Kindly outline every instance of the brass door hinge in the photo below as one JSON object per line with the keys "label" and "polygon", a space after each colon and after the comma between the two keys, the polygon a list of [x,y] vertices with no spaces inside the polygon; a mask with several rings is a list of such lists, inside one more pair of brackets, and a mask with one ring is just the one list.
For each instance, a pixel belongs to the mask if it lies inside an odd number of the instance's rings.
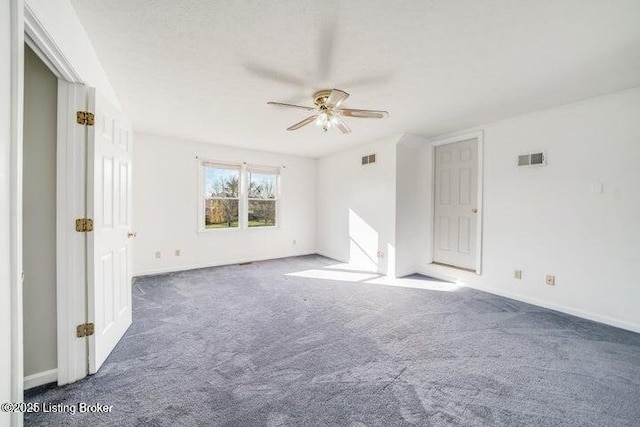
{"label": "brass door hinge", "polygon": [[83,218],[79,219],[76,219],[76,231],[79,232],[89,232],[93,231],[93,220],[88,218]]}
{"label": "brass door hinge", "polygon": [[89,126],[93,126],[95,122],[95,117],[93,113],[85,111],[77,111],[77,116],[76,116],[78,125],[79,124]]}
{"label": "brass door hinge", "polygon": [[94,323],[84,323],[86,324],[81,324],[77,326],[76,331],[76,336],[79,338],[85,337],[93,335],[95,331],[95,327]]}

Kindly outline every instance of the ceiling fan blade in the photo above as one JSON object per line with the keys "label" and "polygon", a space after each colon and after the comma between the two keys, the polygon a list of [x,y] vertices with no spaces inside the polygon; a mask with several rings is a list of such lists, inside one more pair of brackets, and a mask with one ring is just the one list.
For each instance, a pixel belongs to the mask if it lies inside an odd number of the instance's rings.
{"label": "ceiling fan blade", "polygon": [[340,112],[341,115],[349,117],[364,118],[383,118],[388,117],[389,113],[387,111],[375,110],[350,109],[349,109],[341,109]]}
{"label": "ceiling fan blade", "polygon": [[341,90],[333,89],[325,102],[325,106],[329,108],[337,108],[345,100],[349,97],[349,94]]}
{"label": "ceiling fan blade", "polygon": [[351,133],[351,130],[342,119],[337,116],[333,116],[331,120],[333,121],[335,125],[343,134],[347,134]]}
{"label": "ceiling fan blade", "polygon": [[292,104],[276,102],[267,102],[267,104],[272,105],[283,107],[301,109],[303,109],[307,111],[316,111],[316,108],[312,107],[303,106]]}
{"label": "ceiling fan blade", "polygon": [[286,129],[290,131],[296,130],[316,120],[318,116],[319,115],[312,115]]}

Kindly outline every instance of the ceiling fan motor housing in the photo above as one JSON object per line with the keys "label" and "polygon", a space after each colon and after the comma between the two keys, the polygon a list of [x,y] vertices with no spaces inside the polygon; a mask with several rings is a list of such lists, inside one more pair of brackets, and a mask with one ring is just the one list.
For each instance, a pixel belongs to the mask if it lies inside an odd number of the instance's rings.
{"label": "ceiling fan motor housing", "polygon": [[330,95],[332,91],[333,90],[327,89],[329,90],[322,90],[315,92],[313,96],[315,105],[319,107],[325,106],[324,105]]}

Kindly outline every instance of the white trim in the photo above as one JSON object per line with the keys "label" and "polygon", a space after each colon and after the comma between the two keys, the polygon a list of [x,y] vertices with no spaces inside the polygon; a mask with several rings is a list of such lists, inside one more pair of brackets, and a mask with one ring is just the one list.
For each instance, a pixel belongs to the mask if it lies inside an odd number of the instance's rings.
{"label": "white trim", "polygon": [[[282,216],[281,209],[282,204],[281,200],[282,192],[281,186],[282,182],[282,168],[280,167],[253,165],[245,164],[244,167],[245,180],[246,180],[245,190],[247,193],[245,198],[246,208],[245,216],[244,214],[245,230],[281,229]],[[248,224],[248,216],[249,202],[252,200],[271,200],[275,201],[275,225],[269,226],[258,226],[250,227]],[[249,174],[253,172],[260,174],[270,174],[276,176],[276,192],[275,199],[266,199],[250,198],[248,195],[248,190],[250,185],[249,178]]]}
{"label": "white trim", "polygon": [[484,292],[508,298],[540,307],[556,311],[630,331],[640,333],[640,325],[630,322],[575,308],[561,304],[552,303],[547,301],[495,288],[464,281],[467,277],[472,278],[475,274],[450,267],[435,265],[431,265],[417,272],[420,274],[442,280],[453,282],[457,282],[462,286],[478,290]]}
{"label": "white trim", "polygon": [[343,263],[347,263],[349,262],[348,258],[344,258],[336,254],[321,250],[316,250],[315,254],[329,258],[337,261]]}
{"label": "white trim", "polygon": [[82,90],[80,86],[72,84],[82,82],[80,76],[28,4],[21,2],[24,26],[21,31],[27,44],[59,79],[58,89],[57,164],[56,192],[57,238],[56,256],[57,260],[57,352],[58,368],[55,373],[59,385],[67,384],[87,375],[87,353],[86,344],[81,340],[77,340],[73,334],[76,325],[86,321],[86,237],[74,232],[74,218],[83,217],[86,211],[86,175],[85,171],[86,149],[81,128],[75,125],[74,106],[86,104],[86,89]]}
{"label": "white trim", "polygon": [[[281,188],[282,184],[282,171],[287,166],[272,166],[249,164],[246,162],[235,162],[211,160],[196,155],[197,178],[198,176],[197,189],[198,193],[196,198],[198,206],[196,214],[196,233],[202,235],[215,234],[221,232],[236,232],[261,229],[280,229],[282,220],[281,203],[282,192]],[[239,174],[239,189],[237,198],[227,198],[221,197],[217,199],[223,199],[238,200],[238,227],[205,228],[205,216],[206,200],[204,184],[205,182],[205,168],[207,167],[234,170],[238,170]],[[276,198],[267,200],[275,200],[276,206],[275,225],[269,226],[249,227],[248,222],[248,209],[250,200],[262,200],[248,198],[249,176],[251,172],[276,175]]]}
{"label": "white trim", "polygon": [[[201,234],[207,234],[211,232],[228,231],[238,231],[243,229],[242,219],[240,213],[242,211],[243,187],[243,162],[225,162],[207,159],[197,156],[196,158],[198,181],[197,187],[198,191],[197,198],[199,207],[197,213],[196,233]],[[204,184],[205,180],[205,167],[218,168],[232,170],[237,170],[239,174],[239,179],[238,198],[227,198],[233,200],[238,200],[238,227],[205,228],[205,217],[206,201]]]}
{"label": "white trim", "polygon": [[445,265],[432,263],[423,268],[418,270],[416,273],[443,280],[455,282],[461,281],[466,284],[474,280],[478,280],[477,276],[474,272]]}
{"label": "white trim", "polygon": [[[432,162],[431,191],[431,225],[431,237],[435,236],[435,164],[436,160],[435,155],[435,147],[474,139],[477,141],[477,200],[476,205],[478,210],[476,228],[476,249],[475,274],[481,275],[482,271],[482,255],[483,201],[483,159],[484,155],[483,142],[483,130],[462,134],[442,139],[434,139],[429,141],[430,151]],[[429,264],[433,263],[433,248],[430,251],[431,255],[427,261]],[[433,241],[431,245],[433,247]]]}
{"label": "white trim", "polygon": [[482,273],[482,254],[483,222],[483,197],[484,187],[483,183],[484,179],[484,170],[483,166],[484,162],[484,136],[483,131],[476,132],[478,145],[478,164],[477,193],[477,207],[478,211],[477,230],[476,253],[477,260],[476,261],[476,274],[481,275]]}
{"label": "white trim", "polygon": [[[23,0],[11,0],[9,4],[10,12],[10,66],[11,89],[10,96],[10,115],[9,119],[10,137],[9,145],[10,155],[10,166],[9,171],[10,177],[9,230],[9,276],[11,320],[10,332],[11,368],[10,378],[11,400],[15,402],[22,402],[24,393],[23,388],[23,322],[22,275],[23,268],[22,259],[22,190],[23,186],[22,175],[23,162],[22,157],[23,144],[24,60],[24,7]],[[15,412],[10,415],[11,425],[19,427],[23,425],[23,414]]]}
{"label": "white trim", "polygon": [[640,333],[640,325],[606,316],[575,308],[560,304],[552,303],[542,300],[525,296],[519,294],[501,290],[495,288],[465,284],[465,286],[482,291],[527,303],[537,306],[557,311],[589,320],[609,325],[615,327],[635,332]]}
{"label": "white trim", "polygon": [[82,83],[82,79],[60,49],[51,36],[36,16],[29,5],[24,3],[24,23],[25,41],[58,78],[65,80],[72,83]]}
{"label": "white trim", "polygon": [[403,270],[396,271],[394,277],[395,278],[400,278],[415,274],[417,273],[417,269],[413,268],[410,267]]}
{"label": "white trim", "polygon": [[58,88],[57,185],[57,246],[56,250],[57,266],[57,340],[58,384],[62,385],[70,383],[86,376],[88,355],[85,340],[80,340],[75,337],[74,332],[77,325],[86,322],[87,299],[86,295],[87,273],[86,263],[87,251],[87,234],[75,232],[75,219],[86,217],[86,163],[87,159],[86,130],[76,124],[73,112],[79,105],[87,105],[86,87],[80,85],[59,80]]}
{"label": "white trim", "polygon": [[245,263],[265,261],[292,257],[312,255],[317,254],[317,252],[303,252],[299,253],[291,253],[276,255],[269,255],[264,257],[244,258],[229,259],[221,261],[200,263],[181,266],[151,269],[133,273],[133,277],[141,277],[160,274],[206,268]]}
{"label": "white trim", "polygon": [[57,369],[53,369],[41,372],[24,377],[24,389],[26,390],[43,385],[55,382],[57,381],[58,377]]}

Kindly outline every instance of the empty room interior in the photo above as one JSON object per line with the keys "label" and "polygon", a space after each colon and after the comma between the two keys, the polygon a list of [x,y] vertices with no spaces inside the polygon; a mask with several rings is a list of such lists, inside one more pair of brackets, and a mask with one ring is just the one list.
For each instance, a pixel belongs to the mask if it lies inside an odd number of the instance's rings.
{"label": "empty room interior", "polygon": [[7,0],[0,5],[1,42],[0,291],[0,426],[639,426],[640,420],[640,2],[636,0],[472,0],[390,1]]}

